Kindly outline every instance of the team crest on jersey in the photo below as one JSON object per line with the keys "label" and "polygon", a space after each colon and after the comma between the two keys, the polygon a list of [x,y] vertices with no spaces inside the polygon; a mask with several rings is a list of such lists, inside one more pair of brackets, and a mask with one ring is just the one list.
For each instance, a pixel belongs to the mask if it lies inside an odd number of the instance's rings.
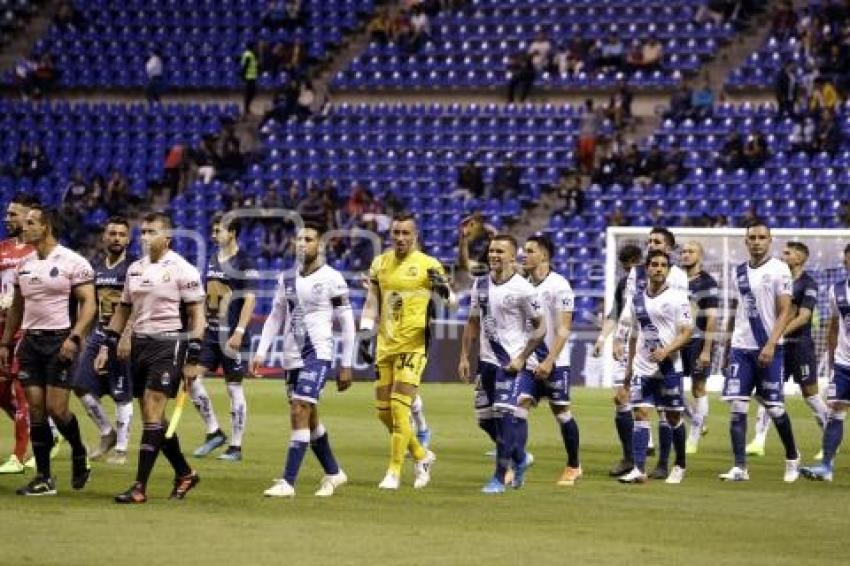
{"label": "team crest on jersey", "polygon": [[171,278],[169,272],[168,273],[167,271],[163,273],[162,278],[162,282],[165,283],[166,283],[170,282]]}
{"label": "team crest on jersey", "polygon": [[323,293],[324,289],[324,286],[322,282],[316,282],[312,287],[311,291],[313,295],[317,297],[321,297]]}
{"label": "team crest on jersey", "polygon": [[418,266],[413,265],[415,266],[412,266],[408,267],[406,275],[409,277],[413,278],[418,277],[419,273],[419,271]]}
{"label": "team crest on jersey", "polygon": [[59,275],[59,271],[58,267],[54,266],[50,271],[49,273],[50,277],[56,277]]}
{"label": "team crest on jersey", "polygon": [[503,299],[503,304],[507,307],[512,307],[517,305],[518,301],[518,296],[511,294],[506,294]]}
{"label": "team crest on jersey", "polygon": [[166,372],[162,374],[161,381],[162,385],[167,386],[170,384],[171,379],[170,372]]}

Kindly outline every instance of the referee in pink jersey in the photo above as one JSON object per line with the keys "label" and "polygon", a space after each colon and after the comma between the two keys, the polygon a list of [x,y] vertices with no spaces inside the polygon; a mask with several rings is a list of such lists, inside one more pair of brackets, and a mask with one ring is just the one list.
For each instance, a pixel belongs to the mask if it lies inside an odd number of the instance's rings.
{"label": "referee in pink jersey", "polygon": [[[57,242],[59,220],[56,212],[34,204],[27,214],[22,232],[24,242],[32,246],[37,252],[19,264],[14,277],[14,300],[8,313],[0,347],[0,369],[7,370],[11,359],[15,333],[22,327],[24,334],[17,351],[20,367],[18,376],[25,390],[30,410],[30,433],[37,470],[36,478],[17,490],[18,495],[33,496],[56,495],[57,489],[51,473],[50,452],[54,439],[46,418],[51,417],[72,448],[72,488],[81,490],[89,479],[90,469],[76,416],[69,410],[69,396],[73,384],[70,368],[80,349],[81,337],[86,335],[96,313],[92,267],[86,259]],[[76,300],[75,322],[72,327],[71,297]]]}
{"label": "referee in pink jersey", "polygon": [[174,469],[175,477],[170,499],[182,499],[199,481],[199,476],[188,464],[181,450],[178,437],[165,438],[166,428],[165,409],[168,399],[176,396],[181,384],[185,379],[187,390],[192,380],[202,375],[203,369],[200,364],[201,341],[205,328],[204,300],[205,295],[198,270],[170,248],[172,225],[170,217],[163,213],[151,213],[144,217],[141,230],[143,257],[129,266],[120,305],[115,310],[106,333],[107,341],[95,362],[95,368],[103,368],[108,358],[110,348],[115,348],[133,312],[130,362],[133,393],[140,401],[143,418],[143,427],[136,480],[130,488],[115,497],[115,503],[140,504],[147,500],[147,484],[159,452],[163,453]]}

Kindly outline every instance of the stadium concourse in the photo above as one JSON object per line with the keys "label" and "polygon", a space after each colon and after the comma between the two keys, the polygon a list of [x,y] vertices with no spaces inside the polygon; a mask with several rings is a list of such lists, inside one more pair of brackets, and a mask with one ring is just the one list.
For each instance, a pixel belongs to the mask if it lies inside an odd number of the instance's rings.
{"label": "stadium concourse", "polygon": [[[277,291],[305,245],[300,222],[321,228],[327,265],[343,275],[356,323],[364,319],[375,257],[393,244],[393,218],[406,212],[417,227],[419,248],[446,268],[454,308],[436,307],[422,399],[394,390],[377,412],[405,414],[398,401],[410,401],[416,433],[427,432],[426,413],[445,444],[434,480],[439,484],[458,459],[451,487],[476,493],[489,462],[466,462],[479,445],[447,426],[472,428],[471,418],[462,420],[453,384],[428,397],[434,382],[456,382],[463,326],[480,311],[481,290],[472,283],[488,269],[488,246],[499,233],[517,238],[522,256],[529,236],[543,234],[553,243],[549,265],[569,281],[571,296],[570,382],[574,389],[576,419],[582,423],[582,466],[567,465],[560,486],[587,487],[601,507],[613,487],[600,481],[615,454],[614,408],[595,387],[609,384],[612,361],[601,362],[595,345],[611,309],[616,281],[627,274],[615,260],[625,244],[646,245],[651,225],[687,229],[670,256],[676,264],[687,239],[704,243],[706,269],[717,277],[746,257],[744,243],[729,236],[756,219],[783,231],[770,253],[779,258],[786,241],[801,240],[811,248],[809,268],[819,288],[812,312],[819,376],[824,383],[831,289],[848,275],[842,257],[850,220],[850,42],[850,4],[833,0],[402,0],[0,0],[0,152],[0,207],[12,211],[23,195],[59,211],[65,225],[60,242],[96,264],[111,255],[103,240],[110,217],[129,218],[129,255],[142,254],[142,220],[150,211],[166,211],[176,230],[170,247],[198,268],[204,286],[231,217],[240,220],[232,240],[257,276],[253,315],[241,323],[245,361],[253,359]],[[227,442],[211,406],[228,402],[246,437],[245,476],[219,462],[191,462],[209,483],[227,491],[224,477],[240,484],[229,501],[237,505],[261,493],[287,431],[278,381],[246,382],[250,419],[232,366],[223,366],[227,379],[193,387],[191,396],[204,421],[203,432],[187,414],[182,429],[203,457]],[[350,490],[379,515],[382,502],[370,499],[360,473],[381,474],[345,442],[364,446],[363,454],[384,454],[387,438],[365,428],[375,418],[367,394],[357,391],[358,411],[335,397],[325,418],[351,485],[316,432],[294,414],[292,446],[313,447],[325,471],[319,493]],[[687,479],[710,495],[729,458],[726,409],[713,400],[712,433],[703,443]],[[538,467],[561,473],[565,447],[577,462],[578,432],[570,412],[554,408],[557,435],[532,419]],[[821,429],[800,418],[804,405],[789,403],[805,464],[821,445]],[[502,485],[521,485],[529,464],[518,451],[496,459]],[[269,352],[258,375],[280,378],[288,357],[280,337],[263,346]],[[779,447],[750,468],[756,484],[777,474]],[[522,438],[528,406],[490,438]],[[370,352],[361,352],[353,366],[355,380],[375,377]],[[410,442],[420,486],[428,483],[431,461]],[[464,544],[437,551],[443,563],[463,563]],[[84,424],[84,437],[108,439],[109,422]],[[720,348],[711,357],[712,387],[723,379]],[[227,461],[243,461],[234,423]],[[119,473],[97,462],[93,484],[102,471],[112,490]],[[198,481],[187,473],[174,487],[181,499]],[[793,543],[771,563],[807,556]],[[337,337],[334,367],[350,344]],[[542,481],[532,477],[531,493],[547,498]],[[347,323],[334,296],[335,328]],[[389,435],[396,444],[404,436],[390,418]],[[288,486],[277,483],[265,493],[289,495]],[[782,484],[757,488],[783,498]],[[679,505],[671,498],[661,504],[674,517]],[[744,560],[738,545],[722,558]],[[720,281],[724,300],[734,291],[729,281]],[[0,236],[14,236],[14,222],[7,221]],[[448,492],[439,496],[442,506],[457,505]],[[759,419],[786,422],[777,410]],[[449,524],[455,517],[417,519]],[[673,555],[688,558],[688,548],[676,547]],[[308,514],[322,526],[319,508]],[[367,548],[350,561],[365,562]],[[415,362],[402,358],[401,371]],[[791,535],[774,539],[779,548]],[[356,508],[344,512],[357,522]]]}

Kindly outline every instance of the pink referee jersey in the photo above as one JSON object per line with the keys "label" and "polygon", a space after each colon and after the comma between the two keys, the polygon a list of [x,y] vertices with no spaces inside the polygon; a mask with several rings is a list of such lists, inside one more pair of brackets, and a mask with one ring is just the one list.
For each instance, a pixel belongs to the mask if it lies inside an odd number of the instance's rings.
{"label": "pink referee jersey", "polygon": [[90,263],[77,253],[61,245],[56,245],[46,258],[40,259],[35,255],[30,256],[21,263],[16,271],[14,284],[18,286],[24,299],[24,310],[22,326],[23,330],[58,330],[71,328],[70,309],[70,300],[73,289],[80,285],[93,282],[94,274]]}
{"label": "pink referee jersey", "polygon": [[169,250],[159,261],[153,264],[147,256],[130,265],[121,299],[123,304],[134,307],[136,314],[133,330],[134,334],[149,335],[177,331],[183,328],[180,303],[196,303],[204,300],[205,295],[198,270],[174,251]]}

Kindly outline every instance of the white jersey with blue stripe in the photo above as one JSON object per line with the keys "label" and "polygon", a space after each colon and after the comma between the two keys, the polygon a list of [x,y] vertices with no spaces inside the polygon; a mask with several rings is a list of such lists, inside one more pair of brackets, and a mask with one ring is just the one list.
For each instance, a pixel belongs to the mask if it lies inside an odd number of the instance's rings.
{"label": "white jersey with blue stripe", "polygon": [[[788,264],[775,258],[771,258],[753,269],[748,262],[746,266],[746,276],[751,292],[742,297],[740,287],[743,282],[739,280],[735,269],[730,270],[738,302],[735,315],[735,325],[731,343],[731,348],[750,350],[760,350],[761,348],[756,340],[751,324],[750,316],[758,316],[768,336],[774,328],[779,311],[778,302],[782,295],[793,296],[793,279]],[[777,344],[781,345],[785,342],[781,338]]]}
{"label": "white jersey with blue stripe", "polygon": [[839,329],[838,334],[838,340],[834,355],[834,363],[846,367],[850,367],[850,288],[847,281],[843,281],[830,287],[829,294],[829,299],[833,315],[837,317]]}
{"label": "white jersey with blue stripe", "polygon": [[[669,345],[675,338],[680,326],[692,326],[691,308],[687,292],[668,287],[656,296],[650,296],[644,290],[629,300],[620,323],[631,326],[631,332],[638,332],[637,344],[632,366],[634,375],[644,377],[655,375],[659,370],[659,364],[649,358],[654,350]],[[683,371],[680,353],[677,351],[668,358],[671,370],[677,372]]]}
{"label": "white jersey with blue stripe", "polygon": [[[546,324],[545,344],[550,351],[553,347],[557,337],[561,314],[565,312],[574,312],[575,296],[570,284],[563,276],[551,270],[548,275],[535,287]],[[566,344],[559,354],[555,362],[555,367],[570,367],[570,355],[569,348]],[[535,354],[536,363],[542,362],[545,357],[541,357]]]}

